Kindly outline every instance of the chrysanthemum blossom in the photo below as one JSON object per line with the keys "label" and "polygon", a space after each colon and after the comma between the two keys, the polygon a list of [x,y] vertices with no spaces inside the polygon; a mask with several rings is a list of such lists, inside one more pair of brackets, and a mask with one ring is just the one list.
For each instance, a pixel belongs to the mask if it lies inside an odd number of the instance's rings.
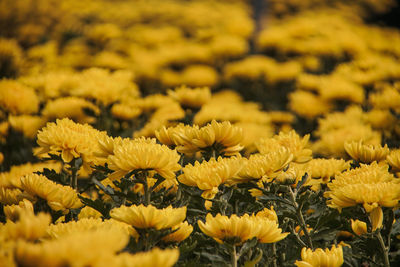
{"label": "chrysanthemum blossom", "polygon": [[317,159],[313,159],[308,162],[304,165],[304,168],[309,175],[311,177],[315,179],[322,179],[322,182],[327,183],[331,177],[333,177],[350,168],[350,161],[346,161],[342,159],[336,159],[332,158],[328,159],[319,158]]}
{"label": "chrysanthemum blossom", "polygon": [[61,210],[66,211],[69,209],[75,209],[81,207],[82,205],[81,201],[80,201],[76,192],[73,188],[54,183],[54,182],[46,178],[45,176],[37,174],[29,174],[21,178],[21,188],[26,192],[31,195],[35,197],[37,196],[47,201],[48,205],[54,210],[57,211]]}
{"label": "chrysanthemum blossom", "polygon": [[306,135],[302,138],[293,130],[287,133],[281,132],[277,135],[271,138],[264,138],[255,143],[258,150],[262,154],[267,154],[273,151],[279,150],[279,148],[284,147],[288,149],[293,155],[293,161],[297,163],[304,163],[312,159],[312,152],[310,148],[306,148],[310,135]]}
{"label": "chrysanthemum blossom", "polygon": [[295,264],[298,267],[314,267],[318,266],[329,267],[341,267],[344,261],[343,256],[343,250],[341,245],[338,246],[334,246],[330,249],[326,248],[325,250],[318,248],[314,251],[309,248],[303,247],[301,251],[301,261],[296,261]]}
{"label": "chrysanthemum blossom", "polygon": [[205,223],[198,221],[199,229],[205,234],[215,239],[219,243],[230,242],[234,242],[235,245],[239,245],[252,238],[256,237],[260,243],[272,243],[277,242],[285,238],[290,233],[282,233],[282,231],[275,220],[271,220],[263,216],[258,216],[246,214],[240,217],[235,214],[229,217],[218,214],[214,217],[210,214],[207,214]]}
{"label": "chrysanthemum blossom", "polygon": [[351,219],[351,227],[354,233],[360,236],[366,233],[367,233],[367,224],[364,222],[359,220],[355,220]]}
{"label": "chrysanthemum blossom", "polygon": [[106,134],[97,130],[87,124],[78,124],[67,118],[62,119],[57,119],[55,123],[48,123],[46,127],[39,131],[37,137],[37,142],[41,149],[35,153],[37,156],[51,154],[60,155],[64,162],[70,162],[75,158],[82,158],[85,168],[90,171],[90,165],[94,164],[93,152],[97,150],[98,144],[97,140],[100,136]]}
{"label": "chrysanthemum blossom", "polygon": [[364,143],[360,140],[361,141],[346,142],[344,145],[345,151],[349,154],[351,158],[357,161],[364,163],[373,163],[371,162],[376,161],[378,162],[386,159],[386,157],[389,153],[389,149],[386,144],[384,147],[383,147],[379,145],[370,145],[362,144]]}
{"label": "chrysanthemum blossom", "polygon": [[151,205],[145,206],[141,204],[140,206],[133,205],[128,207],[124,206],[111,210],[110,215],[113,218],[133,226],[134,228],[141,229],[153,228],[158,230],[171,228],[178,225],[183,222],[186,217],[186,207],[176,208],[169,207],[162,209],[158,209]]}
{"label": "chrysanthemum blossom", "polygon": [[114,180],[120,178],[132,171],[137,170],[153,170],[166,179],[174,179],[176,171],[180,170],[181,166],[179,165],[180,155],[174,150],[169,149],[166,145],[155,144],[155,139],[150,139],[153,141],[148,141],[149,139],[138,138],[136,139],[124,142],[114,143],[113,154],[108,157],[109,168],[115,171],[108,178]]}
{"label": "chrysanthemum blossom", "polygon": [[189,237],[193,230],[193,227],[185,221],[173,227],[172,230],[176,232],[174,232],[162,238],[163,241],[166,242],[180,242],[184,240]]}
{"label": "chrysanthemum blossom", "polygon": [[152,250],[145,252],[141,252],[133,254],[127,253],[122,253],[117,256],[116,261],[116,266],[120,266],[143,267],[151,267],[155,266],[166,267],[171,267],[175,265],[179,258],[179,249],[175,248],[176,249],[168,249],[162,250],[158,248],[153,248]]}
{"label": "chrysanthemum blossom", "polygon": [[191,89],[186,87],[187,86],[181,86],[167,92],[169,96],[178,102],[184,107],[195,108],[199,108],[203,105],[207,103],[211,98],[211,92],[209,87],[195,88]]}
{"label": "chrysanthemum blossom", "polygon": [[394,150],[390,152],[386,159],[389,165],[396,171],[400,171],[400,149],[396,150]]}
{"label": "chrysanthemum blossom", "polygon": [[218,159],[212,158],[208,161],[204,161],[200,164],[197,160],[194,165],[188,164],[182,169],[183,173],[178,178],[179,182],[189,186],[196,186],[200,189],[204,191],[202,197],[207,199],[212,199],[218,191],[218,187],[234,177],[238,174],[242,167],[243,158],[239,157],[225,158],[219,157]]}

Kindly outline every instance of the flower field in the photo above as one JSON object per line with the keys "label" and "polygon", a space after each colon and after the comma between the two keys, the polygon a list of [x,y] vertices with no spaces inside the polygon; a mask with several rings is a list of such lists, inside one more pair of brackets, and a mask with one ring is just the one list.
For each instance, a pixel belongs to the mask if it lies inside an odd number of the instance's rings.
{"label": "flower field", "polygon": [[304,0],[185,0],[0,0],[0,267],[74,267],[265,266],[331,267],[342,266],[400,266],[400,29],[379,20],[397,8],[395,0]]}

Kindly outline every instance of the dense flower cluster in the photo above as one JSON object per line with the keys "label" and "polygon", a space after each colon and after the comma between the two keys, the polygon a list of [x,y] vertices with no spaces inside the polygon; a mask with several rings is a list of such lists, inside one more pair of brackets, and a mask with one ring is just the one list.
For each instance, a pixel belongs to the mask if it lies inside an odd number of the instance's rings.
{"label": "dense flower cluster", "polygon": [[400,30],[373,24],[375,16],[389,11],[395,4],[394,0],[320,1],[275,0],[263,1],[233,0],[148,1],[130,0],[2,0],[0,4],[0,266],[17,266],[227,266],[302,266],[390,266],[399,262],[400,218]]}

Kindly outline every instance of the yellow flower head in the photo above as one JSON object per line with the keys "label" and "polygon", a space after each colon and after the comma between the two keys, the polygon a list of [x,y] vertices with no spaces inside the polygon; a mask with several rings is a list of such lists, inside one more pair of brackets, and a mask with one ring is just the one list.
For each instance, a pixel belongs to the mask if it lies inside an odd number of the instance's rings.
{"label": "yellow flower head", "polygon": [[47,201],[48,205],[55,211],[62,210],[75,209],[81,207],[82,205],[75,190],[68,186],[64,186],[53,182],[42,175],[34,174],[29,174],[21,178],[21,188],[29,194],[33,196],[37,196]]}
{"label": "yellow flower head", "polygon": [[356,220],[351,219],[351,227],[354,233],[358,235],[362,235],[366,233],[367,233],[367,225],[366,223],[362,221]]}
{"label": "yellow flower head", "polygon": [[76,266],[96,266],[114,256],[116,252],[124,248],[129,240],[129,235],[120,229],[116,228],[100,229],[96,231],[77,231],[53,240],[44,240],[40,243],[35,243],[21,242],[17,243],[15,251],[15,257],[18,264],[22,266],[53,266],[58,267],[75,265]]}
{"label": "yellow flower head", "polygon": [[93,158],[93,151],[97,148],[98,144],[97,140],[101,134],[105,134],[93,128],[87,124],[82,125],[74,122],[67,118],[62,119],[57,119],[55,123],[48,123],[47,126],[40,130],[37,136],[37,142],[40,146],[41,150],[37,151],[35,155],[40,155],[48,153],[57,155],[61,155],[62,160],[65,162],[69,162],[76,158],[82,157],[85,167],[90,169],[88,165],[92,164]]}
{"label": "yellow flower head", "polygon": [[273,206],[272,205],[270,209],[266,208],[256,213],[256,217],[261,217],[266,218],[272,221],[278,222],[278,218]]}
{"label": "yellow flower head", "polygon": [[13,205],[17,204],[22,200],[24,199],[24,195],[23,197],[22,192],[20,189],[10,189],[8,188],[0,187],[0,203],[4,205]]}
{"label": "yellow flower head", "polygon": [[80,123],[91,123],[96,119],[85,114],[84,109],[92,110],[97,116],[100,112],[98,107],[92,103],[82,98],[76,97],[66,97],[62,98],[58,98],[54,100],[46,102],[46,105],[42,111],[42,115],[50,120],[60,118],[69,118]]}
{"label": "yellow flower head", "polygon": [[279,150],[279,148],[284,147],[288,149],[293,155],[293,161],[299,163],[304,163],[312,159],[312,151],[306,147],[310,136],[308,134],[302,138],[294,131],[291,131],[287,133],[281,132],[277,135],[272,138],[259,140],[256,144],[257,148],[261,154],[268,154],[269,152]]}
{"label": "yellow flower head", "polygon": [[141,252],[133,254],[127,253],[122,253],[118,255],[117,262],[116,266],[121,266],[142,267],[151,267],[155,266],[162,267],[171,267],[175,265],[179,258],[179,249],[175,248],[176,249],[168,249],[162,250],[156,247],[149,251],[145,252]]}
{"label": "yellow flower head", "polygon": [[39,107],[39,99],[32,88],[25,86],[17,81],[7,80],[0,80],[0,107],[5,110],[14,115],[26,114],[30,114],[38,112]]}
{"label": "yellow flower head", "polygon": [[173,227],[172,230],[176,230],[176,231],[162,238],[163,241],[166,242],[180,242],[184,240],[189,237],[193,230],[193,227],[190,225],[185,221]]}
{"label": "yellow flower head", "polygon": [[178,102],[184,107],[195,108],[199,108],[208,102],[211,98],[211,92],[209,87],[206,87],[190,89],[185,86],[180,86],[182,87],[175,88],[175,90],[168,90],[168,95],[172,98]]}
{"label": "yellow flower head", "polygon": [[218,186],[226,182],[236,176],[242,167],[243,158],[239,157],[225,158],[219,157],[218,159],[212,158],[208,161],[204,161],[200,164],[197,160],[194,165],[189,163],[182,169],[183,173],[178,177],[178,181],[189,186],[196,186],[200,189],[204,191],[202,197],[208,199],[212,199],[218,191]]}
{"label": "yellow flower head", "polygon": [[394,150],[390,152],[386,159],[389,165],[396,171],[400,171],[400,149],[396,150]]}
{"label": "yellow flower head", "polygon": [[233,242],[238,245],[256,236],[260,243],[272,243],[280,241],[288,235],[288,233],[282,233],[282,230],[278,226],[277,221],[271,220],[264,216],[257,216],[246,214],[240,217],[235,214],[229,217],[218,214],[214,217],[210,214],[207,214],[205,223],[199,220],[198,225],[203,233],[215,239],[218,243],[229,242]]}
{"label": "yellow flower head", "polygon": [[0,240],[15,240],[20,239],[25,240],[34,241],[44,236],[47,228],[51,221],[50,214],[40,213],[36,215],[32,211],[25,212],[20,213],[17,221],[15,222],[9,220],[3,225],[0,224]]}
{"label": "yellow flower head", "polygon": [[318,248],[314,250],[304,247],[301,251],[301,261],[296,261],[295,264],[298,267],[326,267],[341,267],[344,261],[343,256],[343,250],[341,245],[337,246],[333,245],[331,249],[326,248],[325,250]]}
{"label": "yellow flower head", "polygon": [[14,116],[10,115],[8,119],[9,122],[11,127],[15,130],[19,132],[22,132],[25,137],[33,139],[36,137],[38,130],[44,126],[46,124],[47,120],[44,118],[38,116],[26,115]]}
{"label": "yellow flower head", "polygon": [[35,172],[42,171],[46,168],[56,171],[58,173],[61,169],[61,163],[57,162],[43,162],[39,163],[27,163],[20,165],[16,165],[12,166],[8,172],[4,172],[0,173],[0,187],[12,188],[16,187],[17,188],[21,188],[21,177],[25,175],[34,173]]}
{"label": "yellow flower head", "polygon": [[371,162],[376,161],[378,162],[386,159],[386,157],[389,153],[389,149],[386,144],[384,147],[383,147],[379,145],[364,145],[361,140],[359,141],[347,142],[343,145],[346,151],[351,157],[353,159],[360,162],[365,163],[373,163]]}
{"label": "yellow flower head", "polygon": [[88,206],[83,207],[78,215],[78,219],[80,220],[86,218],[90,218],[97,219],[102,217],[102,214],[96,210]]}
{"label": "yellow flower head", "polygon": [[114,208],[110,213],[110,216],[115,219],[126,223],[134,227],[139,229],[154,228],[158,230],[164,229],[171,228],[178,225],[183,222],[186,217],[186,207],[176,208],[169,207],[162,209],[158,209],[151,205],[147,206],[141,205],[138,206],[134,205],[128,207],[126,206],[122,206],[118,208]]}
{"label": "yellow flower head", "polygon": [[129,120],[133,119],[137,117],[141,114],[141,109],[132,106],[127,104],[121,104],[123,103],[119,104],[114,104],[111,109],[111,112],[114,117],[120,119],[125,120]]}
{"label": "yellow flower head", "polygon": [[191,143],[191,140],[195,137],[199,127],[195,125],[194,126],[179,124],[174,127],[170,127],[166,128],[165,126],[157,131],[155,131],[155,135],[160,142],[166,145],[171,146],[177,146],[177,150],[182,153],[188,154],[192,154],[198,150],[196,146]]}
{"label": "yellow flower head", "polygon": [[324,159],[321,158],[317,159],[313,159],[305,164],[304,168],[310,176],[311,177],[317,179],[317,178],[321,178],[324,183],[328,182],[330,178],[350,168],[350,162],[342,159]]}
{"label": "yellow flower head", "polygon": [[109,179],[118,179],[132,171],[137,170],[153,170],[166,179],[174,179],[176,171],[180,170],[181,166],[179,165],[180,155],[174,150],[169,149],[168,146],[156,144],[154,139],[149,139],[139,138],[133,140],[114,143],[113,154],[108,157],[109,168],[115,171],[109,177]]}
{"label": "yellow flower head", "polygon": [[22,213],[28,213],[33,214],[34,212],[33,206],[31,202],[29,200],[25,199],[24,199],[17,205],[8,205],[4,206],[4,213],[6,216],[7,220],[15,221],[19,220],[20,217]]}

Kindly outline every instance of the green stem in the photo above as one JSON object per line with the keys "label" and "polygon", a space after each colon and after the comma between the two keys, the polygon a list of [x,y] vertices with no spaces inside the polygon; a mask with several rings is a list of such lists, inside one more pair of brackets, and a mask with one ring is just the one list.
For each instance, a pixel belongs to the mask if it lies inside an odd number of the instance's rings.
{"label": "green stem", "polygon": [[144,205],[147,206],[150,204],[150,196],[151,192],[149,186],[148,188],[147,177],[145,177],[143,178],[144,194]]}
{"label": "green stem", "polygon": [[277,267],[277,256],[276,243],[272,243],[273,260],[273,267]]}
{"label": "green stem", "polygon": [[384,241],[381,234],[380,230],[379,230],[375,233],[377,233],[377,237],[380,244],[381,248],[383,252],[383,256],[384,264],[385,267],[390,267],[389,256],[388,254],[389,248],[385,246]]}
{"label": "green stem", "polygon": [[238,260],[236,250],[236,245],[232,245],[231,256],[231,263],[232,267],[237,267],[237,258]]}
{"label": "green stem", "polygon": [[296,215],[299,221],[300,226],[304,233],[306,238],[307,244],[309,248],[313,249],[313,247],[312,240],[303,216],[302,213],[301,208],[296,201],[296,198],[297,192],[293,192],[291,186],[288,186],[292,203],[296,210]]}

